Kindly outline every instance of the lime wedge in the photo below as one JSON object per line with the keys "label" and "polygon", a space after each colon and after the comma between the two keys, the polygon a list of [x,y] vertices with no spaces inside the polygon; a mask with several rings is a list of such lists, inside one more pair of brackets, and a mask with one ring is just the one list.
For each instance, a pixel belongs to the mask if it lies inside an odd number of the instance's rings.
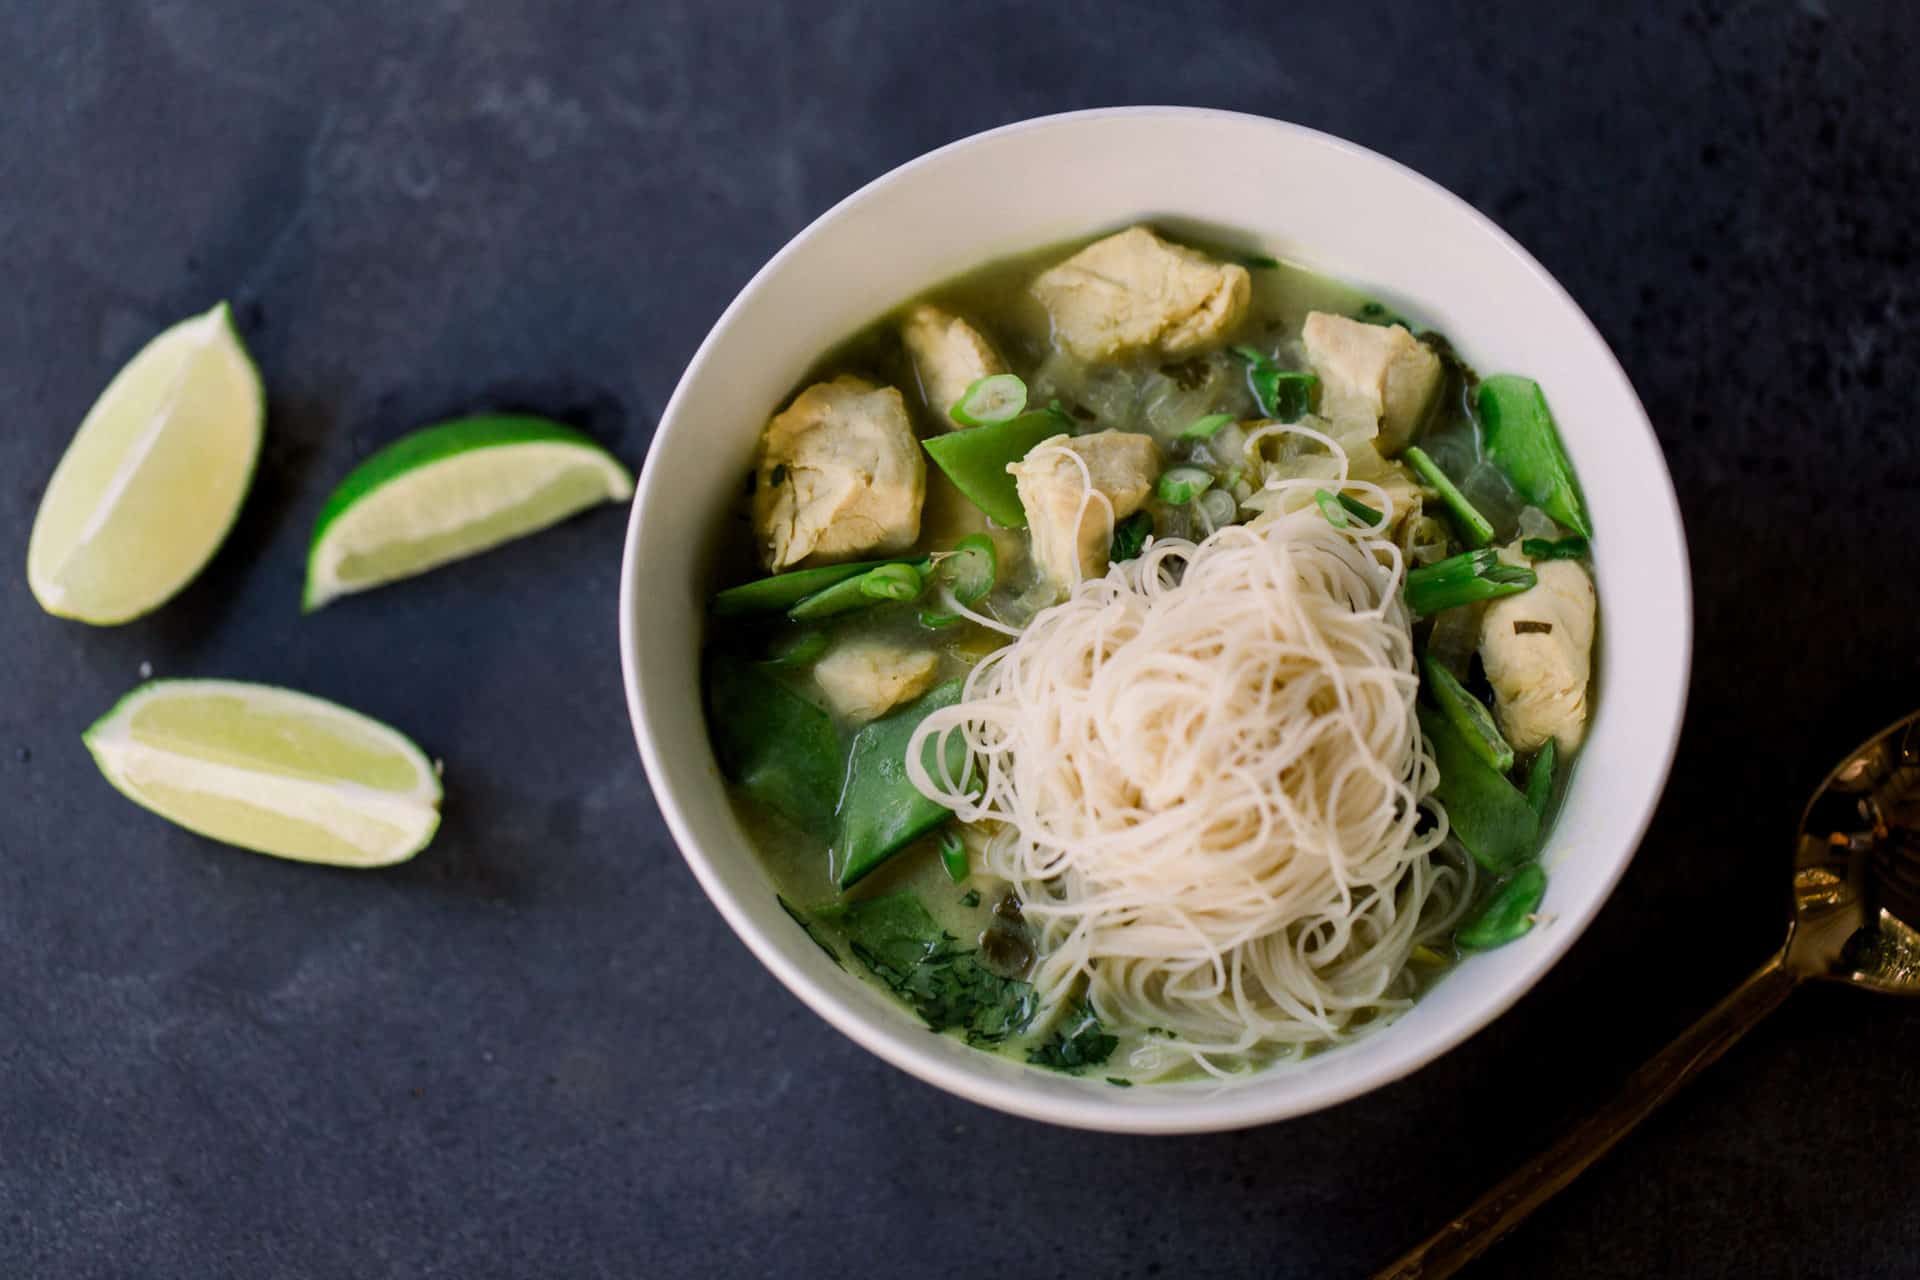
{"label": "lime wedge", "polygon": [[220,680],[159,680],[140,685],[86,732],[83,739],[107,781],[139,805],[211,839],[288,859],[353,867],[381,866],[403,861],[427,845],[437,828],[442,790],[434,766],[409,739],[384,724],[322,699],[276,687]]}
{"label": "lime wedge", "polygon": [[617,459],[580,432],[541,418],[492,416],[459,420],[415,431],[364,460],[333,492],[321,514],[310,546],[304,608],[310,612],[338,597],[423,572],[553,525],[597,503],[626,500],[633,492],[633,476]]}
{"label": "lime wedge", "polygon": [[145,614],[171,598],[201,570],[227,535],[249,487],[261,442],[264,408],[260,377],[232,325],[230,310],[224,302],[202,315],[180,322],[153,339],[114,378],[85,417],[47,486],[29,539],[28,582],[35,597],[48,612],[96,624],[117,624]]}

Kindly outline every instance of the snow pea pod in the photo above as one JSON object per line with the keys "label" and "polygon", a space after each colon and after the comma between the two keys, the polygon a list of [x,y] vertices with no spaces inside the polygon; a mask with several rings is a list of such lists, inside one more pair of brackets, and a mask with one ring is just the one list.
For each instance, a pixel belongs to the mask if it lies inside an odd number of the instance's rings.
{"label": "snow pea pod", "polygon": [[1456,944],[1462,951],[1484,951],[1499,947],[1526,934],[1533,927],[1533,917],[1543,898],[1547,879],[1545,872],[1536,864],[1529,864],[1521,869],[1495,891],[1478,912],[1456,931]]}
{"label": "snow pea pod", "polygon": [[1495,874],[1504,874],[1532,858],[1537,850],[1541,822],[1522,793],[1483,760],[1443,714],[1423,704],[1417,707],[1420,724],[1432,747],[1441,778],[1433,794],[1447,811],[1452,831],[1480,865]]}
{"label": "snow pea pod", "polygon": [[1007,473],[1007,466],[1021,460],[1035,446],[1050,437],[1072,431],[1073,421],[1062,411],[1051,406],[1021,414],[1006,421],[952,432],[921,441],[928,454],[962,493],[1002,527],[1024,528],[1028,522],[1013,477]]}
{"label": "snow pea pod", "polygon": [[709,657],[707,669],[707,714],[715,753],[724,774],[756,799],[804,829],[823,834],[830,829],[844,755],[843,744],[827,713],[793,692],[785,684],[752,663],[718,653]]}
{"label": "snow pea pod", "polygon": [[[964,682],[956,680],[938,687],[908,706],[867,725],[855,736],[839,808],[839,831],[831,855],[837,883],[845,890],[878,867],[905,845],[949,819],[951,811],[921,795],[905,771],[908,746],[914,732],[926,715],[959,701]],[[948,740],[945,762],[955,777],[967,764],[964,742],[956,735]]]}
{"label": "snow pea pod", "polygon": [[1483,379],[1476,398],[1487,455],[1506,475],[1518,491],[1559,523],[1588,538],[1593,535],[1573,471],[1541,388],[1532,379],[1503,373]]}

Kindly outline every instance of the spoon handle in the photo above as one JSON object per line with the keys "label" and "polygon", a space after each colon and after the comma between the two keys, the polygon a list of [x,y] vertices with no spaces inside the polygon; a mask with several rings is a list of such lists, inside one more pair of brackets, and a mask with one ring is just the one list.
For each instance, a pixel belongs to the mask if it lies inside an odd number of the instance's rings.
{"label": "spoon handle", "polygon": [[1693,1076],[1714,1061],[1785,999],[1802,978],[1785,966],[1783,950],[1630,1077],[1610,1102],[1526,1163],[1424,1242],[1375,1275],[1377,1280],[1443,1280],[1474,1259],[1598,1159]]}

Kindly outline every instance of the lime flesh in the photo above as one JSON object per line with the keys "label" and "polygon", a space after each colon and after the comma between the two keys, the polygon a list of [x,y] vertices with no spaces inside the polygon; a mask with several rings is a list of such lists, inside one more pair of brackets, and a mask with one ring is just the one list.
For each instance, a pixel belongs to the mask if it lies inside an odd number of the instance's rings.
{"label": "lime flesh", "polygon": [[634,483],[627,469],[589,438],[559,424],[531,417],[480,417],[417,430],[365,461],[341,484],[324,508],[310,547],[304,606],[312,611],[338,597],[424,572],[553,525],[596,504],[630,498]]}
{"label": "lime flesh", "polygon": [[136,803],[184,827],[225,843],[288,859],[355,867],[388,865],[411,857],[430,841],[439,823],[442,790],[433,764],[409,739],[384,724],[325,700],[271,686],[216,680],[164,680],[141,685],[84,734],[84,740],[106,780]]}
{"label": "lime flesh", "polygon": [[163,604],[195,577],[225,539],[250,485],[262,440],[263,396],[259,375],[232,326],[230,310],[224,302],[206,313],[178,323],[155,338],[116,375],[84,419],[46,488],[29,541],[27,580],[36,598],[49,613],[103,625],[129,621]]}

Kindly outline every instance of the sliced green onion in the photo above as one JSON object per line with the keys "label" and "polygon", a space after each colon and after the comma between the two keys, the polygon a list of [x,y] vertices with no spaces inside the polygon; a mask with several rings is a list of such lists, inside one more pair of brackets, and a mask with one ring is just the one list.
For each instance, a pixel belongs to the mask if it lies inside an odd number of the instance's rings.
{"label": "sliced green onion", "polygon": [[1461,926],[1456,934],[1456,944],[1462,951],[1483,951],[1493,949],[1515,940],[1530,931],[1546,888],[1546,874],[1536,863],[1522,868],[1495,891],[1478,913]]}
{"label": "sliced green onion", "polygon": [[1383,524],[1385,519],[1384,514],[1368,506],[1345,492],[1341,492],[1337,496],[1339,502],[1346,512],[1370,526],[1377,528]]}
{"label": "sliced green onion", "polygon": [[1488,708],[1470,693],[1448,668],[1429,656],[1423,659],[1422,666],[1428,688],[1435,702],[1475,755],[1503,775],[1512,769],[1515,759],[1514,750],[1498,729]]}
{"label": "sliced green onion", "polygon": [[1148,539],[1152,535],[1154,527],[1151,515],[1145,511],[1138,511],[1116,525],[1110,551],[1110,561],[1117,563],[1135,558],[1141,554]]}
{"label": "sliced green onion", "polygon": [[1371,528],[1378,529],[1384,522],[1384,514],[1342,492],[1337,495],[1326,489],[1322,488],[1315,491],[1315,500],[1328,522],[1338,528],[1349,528],[1356,518]]}
{"label": "sliced green onion", "polygon": [[[961,605],[972,605],[988,594],[994,586],[997,574],[997,553],[992,539],[987,534],[971,534],[957,542],[953,552],[936,560],[933,569],[935,580],[948,587]],[[960,615],[940,610],[924,610],[920,616],[921,623],[931,628],[945,627],[960,621]]]}
{"label": "sliced green onion", "polygon": [[1444,504],[1448,508],[1468,545],[1475,548],[1486,547],[1494,538],[1494,529],[1490,522],[1477,510],[1430,456],[1417,446],[1408,446],[1403,452],[1402,457],[1426,483],[1438,492]]}
{"label": "sliced green onion", "polygon": [[1270,417],[1282,422],[1293,422],[1311,412],[1314,392],[1318,385],[1318,377],[1309,373],[1274,369],[1270,375],[1256,374],[1253,379],[1255,393],[1260,400],[1263,411]]}
{"label": "sliced green onion", "polygon": [[1557,749],[1555,740],[1550,738],[1544,743],[1531,762],[1525,784],[1525,795],[1529,804],[1540,819],[1544,823],[1548,806],[1550,802],[1557,764]]}
{"label": "sliced green onion", "polygon": [[1016,374],[1004,373],[985,376],[973,382],[949,411],[953,420],[964,426],[973,427],[992,425],[1010,420],[1025,410],[1028,394],[1026,385]]}
{"label": "sliced green onion", "polygon": [[774,642],[761,665],[786,668],[806,666],[819,657],[827,649],[828,637],[823,631],[808,629],[783,635]]}
{"label": "sliced green onion", "polygon": [[1271,357],[1249,346],[1238,346],[1231,349],[1233,354],[1247,363],[1249,386],[1264,416],[1283,422],[1296,421],[1311,410],[1314,392],[1319,380],[1314,374],[1284,369]]}
{"label": "sliced green onion", "polygon": [[1163,473],[1156,486],[1156,494],[1162,501],[1174,505],[1181,505],[1192,501],[1214,484],[1214,477],[1206,470],[1192,466],[1176,466]]}
{"label": "sliced green onion", "polygon": [[859,580],[862,592],[876,600],[907,601],[917,598],[925,586],[922,576],[912,565],[888,565],[870,571]]}
{"label": "sliced green onion", "polygon": [[1416,615],[1427,616],[1461,605],[1518,593],[1534,586],[1537,580],[1533,571],[1499,562],[1497,553],[1490,548],[1464,553],[1411,571],[1407,574],[1403,592],[1408,606]]}
{"label": "sliced green onion", "polygon": [[1214,488],[1203,493],[1196,503],[1197,508],[1216,529],[1234,523],[1238,515],[1238,504],[1231,494],[1222,489]]}
{"label": "sliced green onion", "polygon": [[1247,267],[1257,269],[1276,269],[1280,267],[1280,262],[1274,257],[1267,255],[1250,254],[1243,256],[1241,260]]}
{"label": "sliced green onion", "polygon": [[968,854],[965,844],[954,831],[949,828],[941,831],[939,839],[942,864],[950,878],[956,884],[964,883],[970,875]]}
{"label": "sliced green onion", "polygon": [[1208,440],[1223,427],[1236,421],[1235,415],[1228,413],[1215,413],[1198,418],[1179,433],[1178,438],[1192,440]]}
{"label": "sliced green onion", "polygon": [[1531,538],[1522,540],[1521,551],[1529,560],[1579,560],[1589,555],[1590,547],[1588,539],[1577,534],[1558,540]]}

